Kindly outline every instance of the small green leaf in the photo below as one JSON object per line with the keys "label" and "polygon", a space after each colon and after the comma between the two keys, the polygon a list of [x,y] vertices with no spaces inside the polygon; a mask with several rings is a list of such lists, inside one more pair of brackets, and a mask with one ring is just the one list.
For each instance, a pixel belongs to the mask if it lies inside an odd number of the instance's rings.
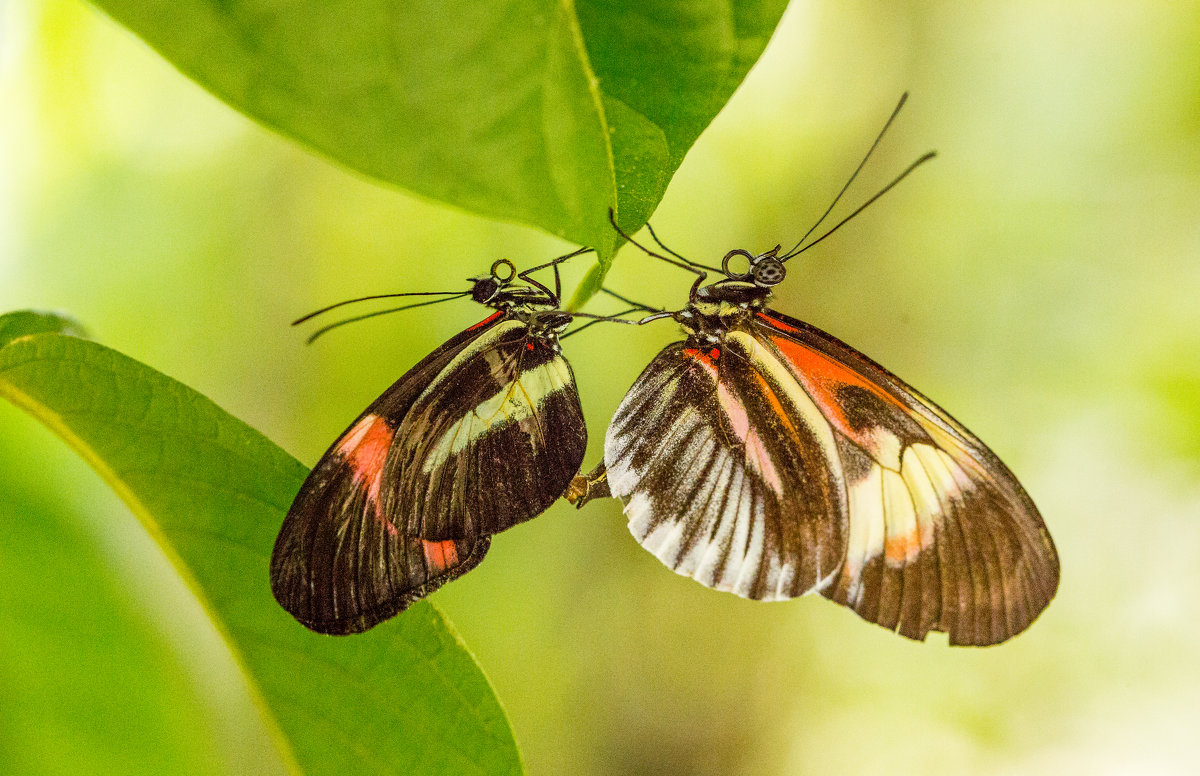
{"label": "small green leaf", "polygon": [[[411,774],[519,774],[523,769],[505,715],[477,664],[438,612],[426,601],[366,634],[344,639],[309,633],[275,604],[268,585],[268,561],[278,526],[307,471],[271,442],[191,389],[119,353],[85,340],[48,333],[17,337],[0,350],[0,393],[61,435],[109,482],[155,537],[197,595],[238,660],[285,757],[297,771],[309,774],[380,773]],[[2,316],[0,326],[15,326],[13,316]]]}
{"label": "small green leaf", "polygon": [[612,130],[617,185],[620,193],[620,223],[629,229],[637,229],[649,218],[688,150],[736,90],[766,46],[787,4],[786,0],[631,0],[579,0],[576,4],[591,64],[598,78],[607,118]]}
{"label": "small green leaf", "polygon": [[265,0],[96,0],[108,13],[142,37],[183,72],[239,110],[350,167],[380,179],[483,214],[522,221],[598,251],[604,274],[618,242],[607,217],[611,207],[626,231],[637,230],[653,212],[684,155],[734,91],[763,50],[784,9],[786,0],[553,0],[484,1],[335,0],[319,3],[282,3]]}
{"label": "small green leaf", "polygon": [[49,311],[25,310],[0,315],[0,348],[19,337],[42,333],[53,333],[83,337],[87,336],[82,326],[73,318],[66,314]]}

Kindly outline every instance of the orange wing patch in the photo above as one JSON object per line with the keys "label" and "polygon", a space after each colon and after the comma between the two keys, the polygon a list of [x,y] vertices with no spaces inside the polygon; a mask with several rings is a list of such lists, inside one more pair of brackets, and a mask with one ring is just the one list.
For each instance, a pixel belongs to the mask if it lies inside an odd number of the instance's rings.
{"label": "orange wing patch", "polygon": [[887,462],[891,468],[898,468],[899,443],[888,429],[855,429],[846,414],[843,403],[837,396],[840,386],[854,386],[864,390],[896,408],[905,415],[911,414],[910,410],[889,393],[848,367],[785,336],[770,336],[770,340],[786,361],[797,378],[831,424],[842,434],[873,453],[877,460]]}

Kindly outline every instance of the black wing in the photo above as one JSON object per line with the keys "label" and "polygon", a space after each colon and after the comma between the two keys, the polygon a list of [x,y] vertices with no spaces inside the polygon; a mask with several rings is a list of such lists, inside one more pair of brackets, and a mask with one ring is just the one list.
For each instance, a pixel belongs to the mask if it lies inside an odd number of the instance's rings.
{"label": "black wing", "polygon": [[952,644],[986,645],[1000,642],[1025,629],[1050,602],[1060,579],[1056,550],[1036,506],[1007,467],[982,442],[940,408],[870,359],[821,330],[773,311],[759,314],[748,329],[772,360],[784,365],[824,414],[836,438],[839,464],[850,504],[846,553],[838,576],[820,592],[868,619],[913,639],[923,639],[930,630],[948,632]]}

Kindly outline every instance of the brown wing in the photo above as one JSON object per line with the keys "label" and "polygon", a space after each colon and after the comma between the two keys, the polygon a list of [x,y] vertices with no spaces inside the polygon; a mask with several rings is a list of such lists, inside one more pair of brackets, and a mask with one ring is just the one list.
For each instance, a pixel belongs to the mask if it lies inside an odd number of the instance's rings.
{"label": "brown wing", "polygon": [[393,616],[446,582],[477,566],[491,542],[486,536],[445,541],[424,539],[401,531],[402,525],[384,504],[385,460],[398,443],[397,430],[418,395],[463,350],[502,322],[503,315],[498,313],[446,342],[405,374],[364,411],[319,460],[305,480],[282,525],[271,557],[270,575],[272,590],[280,605],[306,626],[321,633],[340,634],[361,632]]}
{"label": "brown wing", "polygon": [[774,354],[821,409],[833,430],[849,503],[849,527],[844,561],[836,578],[822,590],[823,595],[856,611],[862,617],[917,640],[932,630],[948,632],[952,644],[984,645],[1001,642],[1026,628],[1048,604],[1058,587],[1059,568],[1056,550],[1036,507],[1009,469],[982,442],[940,408],[858,351],[809,325],[772,311],[758,314],[752,327],[754,337]]}

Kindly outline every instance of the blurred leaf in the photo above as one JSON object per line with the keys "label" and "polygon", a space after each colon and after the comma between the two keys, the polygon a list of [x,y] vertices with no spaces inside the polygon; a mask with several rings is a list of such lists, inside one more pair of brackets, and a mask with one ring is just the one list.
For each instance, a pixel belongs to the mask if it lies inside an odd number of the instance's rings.
{"label": "blurred leaf", "polygon": [[[5,435],[0,441],[0,469],[5,470],[4,488],[0,488],[0,688],[0,760],[4,774],[125,774],[134,773],[223,774],[211,750],[218,742],[207,733],[205,716],[191,676],[131,596],[124,578],[78,520],[46,500],[12,486],[10,466],[23,454],[21,435],[9,436],[18,417],[0,416]],[[1,411],[17,416],[17,410],[2,406]]]}
{"label": "blurred leaf", "polygon": [[77,336],[86,336],[84,329],[76,320],[65,314],[45,311],[23,310],[0,315],[0,348],[18,337],[42,333],[53,333]]}
{"label": "blurred leaf", "polygon": [[617,242],[607,216],[612,207],[626,231],[638,229],[652,213],[688,149],[732,94],[764,48],[785,7],[785,0],[642,0],[634,2],[523,0],[519,2],[364,0],[300,4],[247,0],[238,3],[195,0],[97,0],[98,4],[207,89],[249,115],[355,169],[473,211],[534,224],[576,243],[597,247],[605,267]]}
{"label": "blurred leaf", "polygon": [[[342,639],[315,635],[302,628],[275,604],[268,586],[268,559],[279,524],[306,472],[300,464],[249,427],[187,387],[112,350],[84,340],[52,334],[19,337],[0,350],[0,393],[35,416],[69,442],[118,492],[168,554],[206,608],[240,663],[284,754],[297,770],[310,774],[377,773],[521,773],[522,767],[505,715],[477,664],[438,612],[426,601],[365,635]],[[14,316],[2,316],[0,322],[13,327]]]}
{"label": "blurred leaf", "polygon": [[1156,447],[1165,443],[1171,446],[1178,455],[1200,462],[1200,371],[1190,354],[1195,352],[1194,344],[1191,348],[1179,348],[1178,354],[1161,365],[1144,370],[1148,378],[1145,394],[1156,401],[1152,403],[1157,411],[1157,432],[1149,437]]}

